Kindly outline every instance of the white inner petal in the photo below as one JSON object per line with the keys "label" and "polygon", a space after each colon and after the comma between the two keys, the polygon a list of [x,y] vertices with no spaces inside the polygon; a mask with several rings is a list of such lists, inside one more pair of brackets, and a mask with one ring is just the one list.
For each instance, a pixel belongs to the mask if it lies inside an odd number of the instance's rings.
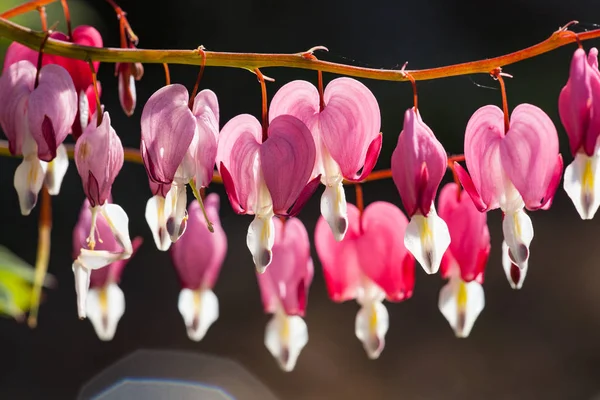
{"label": "white inner petal", "polygon": [[325,184],[325,190],[321,198],[320,209],[321,207],[321,213],[327,222],[336,240],[339,241],[343,240],[348,227],[347,206],[341,175],[339,175],[337,181],[331,184]]}
{"label": "white inner petal", "polygon": [[57,149],[57,154],[54,160],[51,161],[48,165],[47,171],[45,175],[45,183],[50,195],[58,195],[60,190],[61,184],[69,166],[68,155],[64,144],[60,144]]}
{"label": "white inner petal", "polygon": [[439,269],[442,257],[450,243],[450,236],[448,228],[445,222],[437,214],[433,205],[427,217],[420,214],[415,214],[411,219],[405,233],[404,240],[405,247],[407,248],[428,274],[435,274]]}
{"label": "white inner petal", "polygon": [[[187,188],[186,184],[179,184],[173,183],[165,201],[169,202],[170,197],[171,209],[171,213],[167,220],[166,224],[167,230],[170,236],[170,240],[174,243],[184,234],[186,229],[188,216],[187,211]],[[167,209],[168,205],[165,205],[165,209]]]}
{"label": "white inner petal", "polygon": [[119,321],[125,310],[125,298],[123,292],[116,283],[111,283],[106,286],[101,288],[96,288],[90,289],[87,298],[86,307],[87,315],[93,326],[96,333],[100,340],[109,341],[113,339]]}
{"label": "white inner petal", "polygon": [[86,318],[86,304],[88,291],[90,283],[90,278],[91,272],[88,268],[84,267],[78,259],[72,265],[73,274],[74,272],[75,287],[77,298],[77,305],[78,315],[80,319]]}
{"label": "white inner petal", "polygon": [[385,336],[389,327],[389,316],[386,308],[381,301],[368,301],[363,303],[355,319],[355,335],[362,343],[367,354],[370,359],[377,359],[383,350],[385,345]]}
{"label": "white inner petal", "polygon": [[13,183],[18,196],[21,214],[27,216],[35,206],[37,202],[39,192],[43,185],[48,163],[38,159],[37,155],[33,154],[25,157],[15,171]]}
{"label": "white inner petal", "polygon": [[509,248],[509,255],[512,261],[522,269],[524,268],[529,258],[529,247],[533,238],[534,234],[532,223],[529,217],[523,209],[520,209],[516,211],[505,212],[503,220],[503,229],[504,239]]}
{"label": "white inner petal", "polygon": [[179,311],[182,316],[187,329],[187,333],[189,338],[194,341],[199,341],[203,339],[211,325],[219,318],[219,306],[218,299],[212,290],[206,289],[193,290],[185,288],[180,291],[178,306]]}
{"label": "white inner petal", "polygon": [[454,277],[441,289],[439,297],[438,307],[454,331],[456,336],[460,338],[464,338],[468,337],[477,318],[485,306],[485,299],[483,287],[478,282],[474,281],[466,283],[459,277]]}
{"label": "white inner petal", "polygon": [[293,370],[295,366],[300,353],[308,341],[308,336],[307,325],[301,317],[297,316],[288,316],[282,311],[278,311],[268,323],[265,332],[264,343],[268,350],[277,361],[282,370],[288,372]]}
{"label": "white inner petal", "polygon": [[511,261],[509,254],[509,248],[505,241],[503,241],[502,246],[502,265],[508,281],[512,288],[516,290],[521,289],[527,274],[528,266],[528,261],[525,262],[523,268],[520,268],[515,264]]}
{"label": "white inner petal", "polygon": [[150,228],[157,248],[162,251],[168,250],[172,242],[167,230],[167,216],[171,214],[171,203],[170,199],[167,200],[160,195],[156,195],[149,199],[146,206],[145,215],[146,220]]}
{"label": "white inner petal", "polygon": [[600,154],[598,148],[596,152],[592,157],[588,157],[585,153],[577,153],[572,163],[565,169],[563,186],[565,191],[571,199],[577,211],[582,219],[587,220],[593,218],[600,205],[600,161],[599,163]]}

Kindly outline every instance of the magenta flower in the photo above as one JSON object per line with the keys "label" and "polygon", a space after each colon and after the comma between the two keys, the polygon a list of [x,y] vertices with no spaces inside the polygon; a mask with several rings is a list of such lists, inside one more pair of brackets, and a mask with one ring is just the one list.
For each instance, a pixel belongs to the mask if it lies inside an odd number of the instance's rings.
{"label": "magenta flower", "polygon": [[94,122],[88,125],[77,142],[75,148],[75,160],[78,172],[82,180],[84,191],[92,207],[102,207],[110,195],[112,186],[117,175],[123,166],[124,158],[123,147],[119,138],[112,126],[108,112],[104,112],[102,122],[98,127]]}
{"label": "magenta flower", "polygon": [[187,328],[188,337],[192,340],[199,341],[203,338],[211,325],[219,318],[219,307],[218,300],[212,289],[217,279],[227,251],[227,238],[219,219],[219,198],[217,194],[213,193],[206,197],[204,202],[207,214],[213,223],[214,233],[209,232],[198,202],[194,200],[190,205],[187,229],[188,233],[171,246],[171,252],[172,260],[180,280],[182,288],[179,297],[178,307]]}
{"label": "magenta flower", "polygon": [[569,141],[574,160],[565,170],[564,183],[564,188],[574,204],[582,219],[592,219],[600,205],[600,165],[598,161],[600,157],[600,144],[598,140],[600,133],[600,72],[598,68],[598,52],[597,48],[592,48],[587,58],[584,49],[577,49],[572,57],[569,79],[559,95],[559,114],[563,125],[569,137]]}
{"label": "magenta flower", "polygon": [[217,96],[211,90],[204,90],[197,94],[191,111],[188,107],[189,95],[185,86],[174,84],[160,89],[152,95],[144,107],[141,118],[142,133],[141,152],[150,181],[154,183],[154,197],[149,200],[146,209],[146,219],[152,230],[157,247],[161,250],[166,251],[171,244],[160,239],[159,231],[166,228],[172,242],[176,241],[186,230],[186,207],[187,203],[186,184],[195,179],[197,188],[208,186],[212,179],[217,151],[217,139],[219,124],[219,110]]}
{"label": "magenta flower", "polygon": [[449,183],[441,190],[438,203],[440,216],[448,224],[451,242],[442,259],[441,268],[442,276],[450,281],[440,290],[438,306],[441,312],[447,320],[457,336],[463,338],[468,336],[478,316],[484,308],[485,300],[483,286],[484,272],[491,248],[486,213],[479,212],[466,192],[461,190],[456,183]]}
{"label": "magenta flower", "polygon": [[309,287],[313,277],[313,263],[310,253],[310,244],[308,234],[302,222],[296,218],[290,218],[284,223],[277,218],[273,218],[274,234],[273,256],[271,266],[262,274],[257,274],[263,305],[266,312],[274,315],[268,324],[265,333],[265,345],[278,362],[283,371],[290,371],[294,369],[298,356],[308,341],[308,333],[306,324],[303,319],[305,312]]}
{"label": "magenta flower", "polygon": [[[86,313],[90,320],[99,339],[105,341],[109,341],[113,339],[119,321],[125,310],[125,298],[123,293],[118,285],[124,268],[129,260],[125,259],[113,262],[104,268],[92,270],[90,277],[90,287],[86,303]],[[133,256],[143,241],[141,237],[136,237],[132,242]],[[79,247],[86,246],[85,242],[80,242]],[[85,237],[80,235],[81,240]]]}
{"label": "magenta flower", "polygon": [[[77,115],[72,122],[72,132],[75,139],[79,138],[89,121],[89,118],[95,111],[96,104],[95,99],[89,102],[87,94],[93,94],[92,76],[88,62],[54,55],[44,54],[42,60],[42,65],[55,64],[60,65],[68,71],[72,79],[78,99],[76,106]],[[73,37],[71,38],[60,32],[53,32],[50,36],[52,39],[70,42],[80,45],[96,47],[103,47],[103,41],[101,35],[94,27],[83,25],[75,28],[72,33]],[[29,60],[33,65],[37,65],[38,52],[16,42],[13,42],[7,50],[4,63],[4,72],[11,65],[22,60]],[[98,61],[92,63],[97,72],[100,65]],[[89,107],[92,111],[87,111]]]}
{"label": "magenta flower", "polygon": [[438,188],[445,172],[447,164],[446,152],[431,130],[422,120],[418,110],[411,108],[405,112],[403,129],[399,136],[397,146],[392,155],[391,165],[393,180],[400,194],[404,206],[410,219],[404,238],[404,243],[406,247],[415,257],[428,274],[433,274],[438,271],[442,256],[450,243],[450,235],[446,224],[443,219],[437,216],[433,202]]}
{"label": "magenta flower", "polygon": [[345,194],[342,184],[343,179],[354,181],[361,181],[372,171],[377,161],[382,145],[380,111],[377,101],[371,91],[360,82],[351,78],[343,77],[332,80],[324,90],[322,108],[318,90],[309,82],[298,80],[284,85],[275,95],[270,105],[269,116],[271,120],[283,115],[292,115],[303,121],[311,131],[317,148],[317,156],[313,176],[321,175],[321,182],[326,186],[321,200],[321,212],[331,228],[337,240],[343,240],[348,224]]}
{"label": "magenta flower", "polygon": [[[124,303],[119,300],[119,295],[115,289],[110,289],[112,298],[106,298],[102,299],[101,292],[95,291],[92,295],[93,299],[88,301],[88,293],[91,279],[94,279],[93,288],[107,285],[96,285],[103,282],[115,283],[124,265],[121,261],[129,259],[142,240],[136,239],[132,245],[129,237],[127,216],[121,207],[110,203],[110,199],[101,207],[91,207],[90,202],[86,199],[80,212],[78,221],[73,232],[73,255],[74,261],[72,266],[75,278],[78,314],[81,319],[86,318],[87,314],[91,309],[90,317],[98,335],[103,340],[110,340],[114,334],[118,320],[123,313]],[[105,308],[107,300],[111,301],[110,308]],[[104,266],[106,271],[97,271]],[[97,278],[91,278],[95,274]]]}
{"label": "magenta flower", "polygon": [[512,261],[523,269],[529,257],[529,246],[533,237],[533,227],[530,219],[524,211],[524,207],[531,211],[549,208],[562,174],[562,158],[558,152],[558,139],[555,127],[549,117],[539,108],[529,104],[521,104],[514,109],[510,119],[510,128],[505,132],[503,111],[494,105],[484,106],[475,112],[467,125],[465,137],[465,155],[468,174],[457,162],[455,165],[460,181],[480,212],[501,208],[504,214],[503,223],[504,238],[509,248]]}
{"label": "magenta flower", "polygon": [[310,180],[316,156],[316,149],[310,132],[302,121],[290,115],[283,115],[272,120],[268,129],[268,139],[262,144],[262,128],[260,122],[252,115],[244,114],[233,118],[223,128],[220,134],[216,161],[232,207],[239,214],[254,214],[255,218],[249,227],[247,237],[247,245],[251,252],[257,271],[262,272],[271,263],[274,234],[273,215],[292,216],[298,213],[318,185],[318,179]]}
{"label": "magenta flower", "polygon": [[318,220],[315,232],[315,245],[323,270],[330,298],[337,303],[356,298],[361,307],[356,319],[355,332],[370,358],[377,358],[383,349],[389,324],[388,312],[382,303],[384,299],[395,302],[406,300],[412,296],[414,286],[415,260],[409,251],[405,248],[403,239],[408,222],[403,213],[394,205],[384,202],[375,202],[366,208],[361,217],[358,209],[353,205],[348,205],[348,231],[343,240],[337,243],[323,216]]}
{"label": "magenta flower", "polygon": [[[36,204],[38,194],[46,179],[50,194],[58,194],[62,180],[68,166],[68,157],[62,143],[68,134],[76,114],[77,98],[71,78],[65,69],[56,65],[46,65],[40,70],[38,83],[36,87],[37,68],[25,59],[8,66],[0,79],[0,103],[4,106],[0,107],[0,124],[8,139],[10,152],[15,155],[23,155],[23,160],[15,172],[14,185],[18,195],[22,215],[28,215]],[[48,162],[52,162],[51,168]]]}

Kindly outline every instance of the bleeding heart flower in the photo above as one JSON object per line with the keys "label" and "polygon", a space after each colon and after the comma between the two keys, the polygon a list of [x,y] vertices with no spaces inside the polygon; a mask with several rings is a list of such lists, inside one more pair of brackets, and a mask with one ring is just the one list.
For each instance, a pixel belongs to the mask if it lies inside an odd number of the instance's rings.
{"label": "bleeding heart flower", "polygon": [[144,107],[141,118],[142,133],[141,152],[148,175],[153,187],[154,198],[149,199],[146,210],[146,219],[152,230],[157,246],[160,250],[167,250],[170,244],[160,239],[160,230],[167,230],[173,243],[185,232],[187,217],[186,207],[187,203],[186,184],[195,179],[197,188],[208,186],[212,180],[217,150],[217,139],[219,124],[219,110],[217,96],[211,90],[203,90],[195,96],[191,111],[188,106],[189,95],[185,86],[174,84],[160,89],[152,95]]}
{"label": "bleeding heart flower", "polygon": [[570,148],[575,159],[565,170],[564,189],[572,200],[582,219],[592,219],[600,205],[600,162],[600,143],[598,139],[600,135],[600,72],[598,68],[598,52],[597,48],[592,48],[587,58],[584,49],[577,49],[572,57],[569,79],[559,95],[559,114],[563,125],[569,137]]}
{"label": "bleeding heart flower", "polygon": [[8,139],[10,152],[15,155],[23,155],[23,160],[15,172],[14,183],[19,199],[22,215],[28,215],[36,204],[38,194],[45,180],[51,194],[58,194],[60,186],[68,165],[66,150],[62,144],[68,133],[75,116],[77,98],[73,83],[67,71],[58,65],[47,65],[41,68],[36,86],[37,67],[24,59],[9,66],[0,78],[0,103],[4,105],[0,110],[0,124]]}
{"label": "bleeding heart flower", "polygon": [[447,320],[457,336],[463,338],[468,336],[478,316],[485,306],[485,299],[482,285],[484,276],[484,272],[491,248],[489,231],[487,225],[487,215],[478,211],[466,191],[460,191],[460,187],[455,183],[449,183],[443,187],[440,193],[438,205],[440,215],[448,225],[451,242],[442,259],[441,268],[443,278],[450,280],[441,290],[439,297],[439,309]]}
{"label": "bleeding heart flower", "polygon": [[562,158],[558,151],[558,139],[556,130],[550,118],[538,107],[528,104],[521,104],[514,109],[510,119],[510,128],[505,132],[503,111],[494,105],[484,106],[475,112],[467,125],[465,137],[465,157],[469,174],[456,162],[455,167],[461,183],[473,201],[478,210],[482,212],[498,208],[504,212],[503,225],[504,239],[509,247],[511,260],[521,268],[524,268],[529,257],[529,246],[533,237],[533,227],[530,219],[524,211],[524,207],[531,211],[549,208],[562,174]]}
{"label": "bleeding heart flower", "polygon": [[[72,123],[72,132],[75,139],[78,139],[82,132],[89,122],[89,118],[95,111],[95,97],[92,97],[92,101],[88,101],[88,95],[93,95],[92,76],[88,62],[55,55],[44,54],[42,58],[42,65],[55,64],[60,65],[68,71],[72,79],[78,99],[77,105],[79,105],[76,116]],[[96,47],[103,47],[103,41],[101,35],[94,27],[82,25],[75,28],[72,33],[73,37],[71,38],[61,32],[54,32],[50,34],[50,38],[57,40],[74,43],[80,45]],[[22,60],[27,60],[36,65],[39,53],[17,42],[13,42],[7,50],[4,63],[4,72],[11,65]],[[99,66],[99,61],[92,62],[97,73]]]}
{"label": "bleeding heart flower", "polygon": [[262,272],[271,263],[274,234],[273,215],[292,216],[297,214],[318,186],[318,178],[309,181],[315,161],[316,153],[314,142],[310,132],[304,123],[297,118],[289,115],[283,115],[272,120],[268,128],[268,140],[262,143],[262,126],[256,118],[246,113],[233,118],[221,129],[216,161],[232,207],[239,214],[254,214],[255,217],[248,230],[247,245],[251,252],[257,271]]}
{"label": "bleeding heart flower", "polygon": [[511,261],[509,253],[509,248],[505,241],[503,241],[502,246],[502,263],[504,271],[511,287],[516,290],[521,289],[528,271],[528,262],[525,263],[522,269],[517,265]]}
{"label": "bleeding heart flower", "polygon": [[[131,116],[135,109],[137,97],[135,83],[135,81],[138,81],[142,78],[144,71],[142,63],[115,63],[115,74],[118,78],[118,93],[121,106],[127,116]],[[131,43],[130,48],[135,49],[135,46]]]}
{"label": "bleeding heart flower", "polygon": [[388,313],[382,302],[385,298],[390,301],[404,301],[412,296],[414,285],[415,261],[410,252],[405,248],[403,239],[408,222],[403,213],[394,205],[384,202],[375,202],[368,206],[361,216],[359,210],[353,205],[348,205],[348,230],[343,240],[337,243],[323,216],[319,218],[315,231],[315,244],[322,266],[330,298],[337,303],[356,298],[361,307],[356,319],[355,332],[370,358],[378,358],[385,345],[385,338],[389,325]]}
{"label": "bleeding heart flower", "polygon": [[399,136],[397,145],[392,155],[391,165],[393,180],[400,194],[404,206],[410,218],[404,239],[405,246],[415,257],[428,274],[433,274],[438,271],[442,257],[450,243],[450,235],[446,224],[443,219],[437,216],[433,202],[438,188],[444,175],[447,164],[446,152],[431,130],[422,120],[418,110],[411,108],[405,112],[403,129]]}
{"label": "bleeding heart flower", "polygon": [[291,218],[284,222],[274,217],[274,232],[273,258],[270,267],[262,274],[257,274],[263,305],[266,312],[274,315],[268,324],[265,333],[265,345],[278,362],[282,369],[289,372],[294,369],[298,356],[308,341],[308,333],[306,324],[302,318],[305,314],[308,292],[313,276],[313,263],[310,254],[310,244],[308,234],[302,222],[296,218]]}
{"label": "bleeding heart flower", "polygon": [[[133,253],[136,246],[140,244],[139,240],[132,245],[129,235],[128,226],[128,217],[120,206],[110,203],[110,199],[102,206],[92,207],[89,200],[85,200],[76,225],[73,232],[74,261],[72,266],[75,278],[75,285],[79,318],[84,319],[91,307],[94,316],[92,320],[98,334],[102,340],[110,340],[122,313],[119,309],[121,303],[115,290],[111,290],[114,295],[114,308],[103,309],[94,307],[100,299],[98,291],[93,294],[92,304],[88,304],[88,292],[93,271],[110,265],[109,270],[99,275],[96,282],[101,281],[103,276],[111,277],[125,265],[117,262],[129,259]],[[109,318],[110,321],[102,322],[103,317]]]}
{"label": "bleeding heart flower", "polygon": [[212,289],[217,279],[227,251],[227,238],[219,219],[219,198],[217,194],[213,193],[206,197],[204,202],[207,214],[213,223],[214,233],[209,232],[198,202],[194,200],[190,205],[187,229],[188,233],[171,246],[171,252],[172,260],[179,277],[182,288],[179,297],[178,307],[187,328],[188,337],[192,340],[199,341],[203,338],[211,325],[219,318],[219,307],[218,300]]}
{"label": "bleeding heart flower", "polygon": [[[124,268],[130,259],[125,259],[113,262],[104,268],[92,270],[90,277],[90,287],[86,303],[86,313],[90,320],[99,339],[103,341],[109,341],[113,339],[119,321],[125,310],[125,298],[123,293],[118,285]],[[141,237],[136,237],[132,242],[133,256],[143,241]],[[77,252],[82,247],[86,246],[85,241],[78,243]],[[80,234],[79,239],[85,239],[85,236]],[[82,233],[85,235],[85,228]]]}
{"label": "bleeding heart flower", "polygon": [[321,181],[326,187],[321,199],[321,212],[327,221],[337,240],[342,240],[346,232],[348,224],[345,194],[342,184],[343,179],[354,181],[361,181],[372,171],[377,161],[382,145],[380,110],[376,99],[370,90],[360,82],[351,78],[344,77],[332,80],[324,90],[322,104],[317,88],[308,82],[300,80],[290,82],[282,87],[275,95],[270,105],[269,114],[271,121],[281,115],[291,115],[303,121],[311,131],[317,148],[317,156],[313,176],[321,175]]}

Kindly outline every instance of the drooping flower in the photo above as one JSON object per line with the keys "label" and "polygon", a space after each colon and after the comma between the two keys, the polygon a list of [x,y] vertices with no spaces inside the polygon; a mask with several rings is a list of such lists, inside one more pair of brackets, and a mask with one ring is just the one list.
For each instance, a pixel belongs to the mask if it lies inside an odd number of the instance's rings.
{"label": "drooping flower", "polygon": [[189,95],[185,86],[174,84],[163,87],[153,94],[144,107],[141,118],[142,133],[141,152],[154,195],[147,203],[146,218],[154,236],[157,247],[161,250],[166,251],[171,244],[161,239],[160,230],[167,230],[172,242],[176,242],[186,229],[187,213],[186,208],[187,202],[186,185],[194,178],[198,188],[207,187],[212,180],[217,150],[217,140],[219,124],[219,110],[217,96],[211,90],[203,90],[195,96],[191,111],[188,106]]}
{"label": "drooping flower", "polygon": [[564,189],[570,197],[582,219],[592,219],[600,205],[600,143],[598,139],[600,135],[600,72],[598,68],[598,52],[597,48],[592,48],[587,58],[584,49],[576,49],[571,62],[569,79],[559,95],[559,114],[563,125],[569,137],[571,152],[575,160],[565,169]]}
{"label": "drooping flower", "polygon": [[466,192],[461,190],[456,183],[449,183],[441,190],[439,198],[439,214],[446,222],[450,231],[451,242],[442,259],[441,268],[442,276],[450,281],[440,290],[438,307],[447,320],[457,336],[463,338],[468,336],[478,316],[485,306],[485,299],[483,287],[484,272],[491,248],[489,231],[487,225],[487,214],[479,212]]}
{"label": "drooping flower", "polygon": [[284,222],[277,218],[273,217],[274,229],[274,239],[272,263],[263,274],[257,274],[263,305],[266,312],[274,315],[267,325],[265,333],[265,345],[284,371],[290,371],[294,369],[298,356],[308,341],[308,332],[306,324],[303,319],[305,312],[309,288],[313,277],[313,263],[310,253],[310,244],[308,234],[302,222],[296,218],[291,218]]}
{"label": "drooping flower", "polygon": [[[113,262],[104,268],[92,270],[90,277],[90,287],[86,303],[86,313],[90,320],[99,339],[105,341],[109,341],[113,339],[119,321],[125,310],[125,298],[123,292],[118,285],[120,281],[121,274],[129,259],[124,259]],[[136,237],[132,243],[133,255],[142,243],[142,237]],[[90,229],[82,231],[84,235],[79,234],[79,239],[85,241],[78,243],[78,250],[86,246],[84,234]]]}
{"label": "drooping flower", "polygon": [[361,216],[359,211],[354,205],[348,204],[348,230],[342,242],[336,241],[324,217],[319,218],[315,231],[315,243],[317,252],[322,265],[329,296],[334,302],[341,302],[355,298],[361,306],[356,318],[355,329],[356,336],[363,344],[368,356],[373,359],[379,356],[385,345],[385,338],[389,325],[388,312],[382,303],[384,299],[395,302],[406,300],[412,296],[414,286],[415,262],[414,258],[404,245],[404,234],[409,223],[403,213],[394,205],[384,202],[375,202],[368,206]]}
{"label": "drooping flower", "polygon": [[15,172],[14,185],[18,195],[22,215],[28,215],[36,204],[38,194],[45,180],[51,194],[58,194],[62,180],[68,166],[67,152],[62,144],[67,135],[75,117],[77,104],[75,88],[67,70],[57,65],[47,65],[41,68],[38,82],[36,83],[37,68],[26,59],[9,65],[0,78],[0,124],[8,139],[10,152],[15,155],[23,155],[23,160]]}
{"label": "drooping flower", "polygon": [[248,228],[247,245],[251,252],[257,271],[262,272],[271,263],[274,234],[273,215],[292,216],[298,213],[318,185],[318,178],[310,180],[316,156],[315,144],[309,130],[301,120],[290,115],[282,115],[272,120],[268,128],[268,140],[262,143],[262,128],[260,123],[254,116],[243,114],[232,118],[220,132],[216,162],[232,207],[239,214],[254,214],[255,218]]}
{"label": "drooping flower", "polygon": [[181,283],[182,289],[179,296],[178,308],[186,325],[188,337],[192,340],[199,341],[203,338],[211,325],[219,318],[219,307],[218,300],[212,289],[217,279],[227,251],[227,238],[219,219],[219,198],[217,194],[213,193],[206,197],[204,203],[208,216],[213,223],[214,233],[209,232],[198,201],[194,201],[189,205],[188,233],[171,246],[171,257]]}
{"label": "drooping flower", "polygon": [[502,246],[502,265],[508,281],[512,288],[516,290],[521,289],[528,271],[528,262],[525,262],[522,268],[521,268],[512,261],[509,254],[509,250],[508,246],[504,240]]}
{"label": "drooping flower", "polygon": [[[108,309],[113,325],[101,321],[104,316],[101,308],[99,313],[93,302],[99,300],[97,291],[93,293],[94,298],[91,305],[88,304],[88,293],[92,272],[101,268],[111,265],[118,270],[125,265],[114,264],[129,258],[133,254],[134,248],[129,238],[128,223],[128,218],[122,208],[115,204],[110,203],[110,198],[101,206],[92,207],[90,201],[86,199],[80,212],[78,221],[73,232],[73,255],[74,261],[72,266],[75,279],[75,287],[77,295],[77,306],[79,318],[86,318],[87,312],[91,307],[96,321],[100,318],[100,324],[104,326],[103,332],[104,338],[112,328],[116,328],[116,323],[120,317],[118,310],[119,301],[118,296],[113,288],[112,293],[116,295],[114,299],[116,308]],[[114,271],[110,270],[105,273],[109,274]],[[96,326],[98,322],[91,321]]]}
{"label": "drooping flower", "polygon": [[418,111],[414,108],[410,108],[405,112],[403,129],[399,136],[397,145],[392,155],[391,164],[392,176],[410,220],[404,239],[405,246],[415,257],[428,274],[433,274],[438,271],[442,257],[450,243],[450,236],[447,225],[442,218],[438,217],[433,203],[438,188],[444,175],[447,164],[446,152],[431,130],[423,121]]}
{"label": "drooping flower", "polygon": [[317,148],[316,162],[312,176],[320,175],[325,188],[321,201],[321,212],[327,221],[337,240],[342,240],[346,232],[348,224],[345,194],[342,183],[343,179],[354,181],[361,181],[372,171],[377,161],[382,145],[380,110],[376,99],[370,90],[360,82],[351,78],[343,77],[332,80],[325,89],[321,100],[318,90],[310,82],[299,80],[293,81],[283,86],[275,95],[270,105],[269,114],[271,121],[281,115],[292,115],[303,121],[311,131]]}
{"label": "drooping flower", "polygon": [[[142,78],[144,71],[142,63],[115,63],[115,75],[118,79],[118,93],[121,106],[127,116],[131,116],[135,110],[137,98],[135,83],[135,81],[139,81]],[[135,49],[135,46],[131,43],[130,48]]]}
{"label": "drooping flower", "polygon": [[465,141],[465,158],[469,174],[456,162],[455,167],[461,183],[480,212],[501,208],[504,214],[503,223],[504,238],[509,248],[510,259],[523,270],[529,257],[529,246],[533,237],[533,227],[530,219],[524,211],[524,207],[531,211],[549,208],[562,174],[562,158],[558,151],[558,139],[556,130],[550,118],[538,107],[528,104],[521,104],[514,109],[510,119],[509,129],[505,132],[503,111],[494,105],[483,106],[473,114],[466,128]]}
{"label": "drooping flower", "polygon": [[[74,85],[78,100],[76,104],[77,109],[76,116],[72,123],[72,133],[75,139],[79,138],[95,111],[96,103],[94,100],[94,95],[91,70],[87,61],[78,60],[60,56],[44,54],[42,61],[42,65],[55,64],[60,65],[68,71],[72,79]],[[103,41],[99,32],[93,27],[85,25],[81,25],[74,28],[72,32],[72,38],[70,38],[62,32],[52,32],[49,37],[56,40],[64,41],[86,46],[99,47],[103,47]],[[7,50],[4,63],[4,72],[11,65],[22,60],[27,60],[36,65],[39,53],[17,42],[13,42]],[[99,61],[93,61],[93,66],[97,73],[99,66]]]}

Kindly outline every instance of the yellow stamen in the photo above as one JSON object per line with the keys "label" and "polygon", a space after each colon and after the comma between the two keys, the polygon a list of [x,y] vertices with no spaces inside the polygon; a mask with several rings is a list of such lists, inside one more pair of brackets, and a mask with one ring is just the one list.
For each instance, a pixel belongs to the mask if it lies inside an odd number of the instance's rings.
{"label": "yellow stamen", "polygon": [[467,290],[465,282],[461,280],[459,284],[459,286],[457,296],[457,309],[462,310],[466,309],[467,302],[468,298],[467,294]]}
{"label": "yellow stamen", "polygon": [[594,190],[594,173],[592,167],[592,162],[589,158],[585,161],[585,165],[582,178],[582,187],[584,192],[592,193]]}
{"label": "yellow stamen", "polygon": [[28,179],[28,184],[31,185],[37,180],[38,170],[38,168],[36,168],[32,165],[30,169],[29,168]]}
{"label": "yellow stamen", "polygon": [[194,312],[195,314],[199,314],[200,310],[201,300],[201,290],[199,289],[193,292]]}
{"label": "yellow stamen", "polygon": [[522,232],[521,227],[519,222],[518,213],[516,212],[514,213],[513,214],[513,219],[515,232],[515,236],[519,238],[522,236]]}
{"label": "yellow stamen", "polygon": [[107,294],[108,292],[108,288],[109,287],[105,286],[100,289],[99,295],[99,299],[101,312],[104,316],[108,311],[108,298]]}
{"label": "yellow stamen", "polygon": [[287,317],[287,315],[283,314],[282,316],[284,320],[280,330],[280,336],[283,342],[285,343],[289,340],[290,334],[290,326],[289,321]]}
{"label": "yellow stamen", "polygon": [[424,217],[421,222],[420,237],[422,243],[428,243],[431,239],[433,235],[427,219],[428,218]]}
{"label": "yellow stamen", "polygon": [[369,329],[371,333],[375,333],[377,332],[378,322],[378,318],[376,304],[374,303],[370,305],[370,312],[371,310],[369,321]]}

